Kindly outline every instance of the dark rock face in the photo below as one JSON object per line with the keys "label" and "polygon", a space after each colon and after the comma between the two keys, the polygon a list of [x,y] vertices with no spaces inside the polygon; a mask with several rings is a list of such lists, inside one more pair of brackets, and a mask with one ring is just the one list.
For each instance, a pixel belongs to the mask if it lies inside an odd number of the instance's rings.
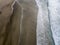
{"label": "dark rock face", "polygon": [[38,10],[35,0],[19,0],[20,5],[22,6],[23,10],[22,9],[23,14],[22,25],[21,36],[20,40],[21,38],[21,42],[20,45],[36,45],[36,32],[37,20],[37,16]]}
{"label": "dark rock face", "polygon": [[[6,13],[6,15],[4,14],[3,15],[0,15],[2,17],[0,19],[1,24],[0,24],[0,32],[3,34],[0,34],[0,45],[36,45],[36,25],[37,25],[37,11],[38,10],[36,4],[34,0],[28,1],[27,2],[22,0],[22,2],[21,1],[18,3],[17,2],[15,3],[13,8],[15,9],[13,10],[13,14],[12,11],[9,11],[9,10],[12,10],[10,8],[7,8],[7,7],[5,9],[3,9],[3,13]],[[9,9],[9,10],[6,10],[6,9]],[[10,16],[7,15],[9,14]],[[9,5],[7,5],[8,7]],[[0,14],[2,14],[1,12]],[[4,11],[6,11],[4,12]],[[11,5],[10,5],[11,6]],[[9,12],[9,13],[8,12]],[[8,14],[7,14],[8,13]]]}
{"label": "dark rock face", "polygon": [[[14,3],[11,2],[9,3],[6,4],[6,6],[4,2],[3,4],[5,5],[1,5],[2,7],[0,9],[1,9],[0,12],[1,10],[0,17],[0,45],[18,45],[19,44],[18,41],[19,43],[20,33],[20,22],[21,12],[21,8],[16,1],[16,3],[15,4],[13,8],[12,4]],[[14,11],[13,9],[14,7]]]}
{"label": "dark rock face", "polygon": [[7,37],[9,32],[8,31],[10,30],[6,30],[7,28],[7,26],[10,20],[11,14],[12,16],[12,13],[13,9],[12,11],[13,6],[12,9],[10,5],[6,5],[9,3],[13,4],[11,3],[13,2],[9,2],[9,0],[7,4],[7,0],[6,2],[5,0],[6,3],[3,2],[3,0],[1,0],[0,7],[0,45],[5,45],[5,40],[7,40],[7,38],[5,37]]}

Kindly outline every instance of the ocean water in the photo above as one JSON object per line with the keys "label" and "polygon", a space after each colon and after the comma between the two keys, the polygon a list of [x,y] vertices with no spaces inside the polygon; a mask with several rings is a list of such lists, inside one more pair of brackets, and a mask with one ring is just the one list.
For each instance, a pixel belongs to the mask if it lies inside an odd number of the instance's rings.
{"label": "ocean water", "polygon": [[50,16],[50,20],[51,28],[53,36],[53,37],[55,44],[56,45],[60,45],[60,0],[49,0],[49,6]]}
{"label": "ocean water", "polygon": [[54,40],[53,40],[51,28],[50,21],[49,13],[48,8],[48,1],[46,0],[35,0],[39,10],[38,11],[38,15],[37,19],[38,17],[37,22],[37,45],[54,45]]}

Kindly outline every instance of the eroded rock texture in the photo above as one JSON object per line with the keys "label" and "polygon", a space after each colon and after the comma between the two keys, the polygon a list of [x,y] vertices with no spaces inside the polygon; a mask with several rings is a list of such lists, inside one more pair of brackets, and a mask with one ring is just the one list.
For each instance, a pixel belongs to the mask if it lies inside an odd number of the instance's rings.
{"label": "eroded rock texture", "polygon": [[[12,2],[10,1],[7,2],[7,0],[6,1],[2,0],[0,0],[0,45],[5,45],[5,42],[7,41],[4,41],[8,39],[6,38],[8,34],[6,34],[10,32],[6,32],[10,30],[6,30],[8,24],[10,20],[11,14],[12,16],[12,10],[13,12],[12,8],[14,7],[10,7],[12,6],[7,4],[12,4]],[[6,3],[5,4],[5,2],[6,2]]]}
{"label": "eroded rock texture", "polygon": [[19,0],[19,2],[21,5],[23,9],[23,15],[22,13],[23,16],[22,23],[21,36],[21,41],[20,45],[36,45],[36,32],[37,20],[37,14],[38,10],[35,0]]}
{"label": "eroded rock texture", "polygon": [[[16,1],[13,7],[11,6],[12,5],[11,3],[7,3],[6,5],[2,3],[1,8],[0,8],[2,12],[0,12],[0,31],[1,33],[0,33],[0,45],[36,45],[36,25],[37,25],[37,11],[38,9],[37,9],[37,6],[35,2],[35,0],[32,0],[30,1],[30,0],[20,0],[19,2],[17,1],[17,2]],[[1,1],[3,2],[4,0]],[[2,10],[1,8],[3,8]],[[8,0],[7,1],[8,2]],[[6,5],[8,5],[6,6]],[[10,0],[9,0],[10,1]],[[3,5],[3,6],[2,6]],[[12,10],[13,9],[13,10]]]}
{"label": "eroded rock texture", "polygon": [[[20,38],[19,36],[20,36],[20,18],[21,16],[20,16],[21,15],[21,7],[20,7],[17,2],[14,4],[14,7],[12,5],[13,4],[13,1],[11,3],[10,0],[9,1],[7,0],[6,1],[5,0],[2,0],[1,4],[2,3],[0,8],[0,45],[18,45],[19,44],[19,38]],[[3,1],[5,1],[4,4]],[[9,2],[8,4],[7,2]],[[14,8],[14,10],[13,9]],[[6,3],[5,3],[6,2]]]}

